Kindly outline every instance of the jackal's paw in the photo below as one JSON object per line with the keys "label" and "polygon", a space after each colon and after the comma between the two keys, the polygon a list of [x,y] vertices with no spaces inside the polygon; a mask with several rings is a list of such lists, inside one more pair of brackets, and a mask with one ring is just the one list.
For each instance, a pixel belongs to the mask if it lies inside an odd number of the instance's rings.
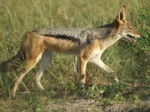
{"label": "jackal's paw", "polygon": [[80,81],[78,83],[79,88],[81,89],[85,89],[85,84]]}
{"label": "jackal's paw", "polygon": [[44,89],[44,88],[39,80],[38,82],[37,80],[36,85],[38,89],[38,90],[43,91]]}
{"label": "jackal's paw", "polygon": [[38,84],[36,89],[40,91],[44,91],[45,90],[43,86],[40,86]]}
{"label": "jackal's paw", "polygon": [[119,83],[119,79],[116,77],[115,76],[114,81],[117,81],[115,82]]}
{"label": "jackal's paw", "polygon": [[113,73],[114,71],[110,68],[107,66],[103,69],[108,73]]}
{"label": "jackal's paw", "polygon": [[84,89],[85,88],[85,84],[81,83],[80,84],[80,88]]}
{"label": "jackal's paw", "polygon": [[110,68],[108,73],[112,73],[115,72],[111,69]]}

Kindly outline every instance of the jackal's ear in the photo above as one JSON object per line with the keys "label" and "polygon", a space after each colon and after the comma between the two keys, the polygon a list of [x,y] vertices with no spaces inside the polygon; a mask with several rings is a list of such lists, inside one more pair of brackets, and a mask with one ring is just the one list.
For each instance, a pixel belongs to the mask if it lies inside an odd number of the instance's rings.
{"label": "jackal's ear", "polygon": [[117,17],[117,21],[121,24],[125,23],[126,21],[126,6],[124,4],[123,6],[120,10]]}

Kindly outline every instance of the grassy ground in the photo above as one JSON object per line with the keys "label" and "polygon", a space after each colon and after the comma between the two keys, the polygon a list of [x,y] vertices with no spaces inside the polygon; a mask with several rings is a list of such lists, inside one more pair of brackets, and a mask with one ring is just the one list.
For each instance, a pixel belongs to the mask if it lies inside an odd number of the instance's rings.
{"label": "grassy ground", "polygon": [[[65,106],[69,104],[74,106],[81,103],[80,99],[84,99],[84,102],[90,102],[94,100],[94,103],[87,103],[83,103],[83,107],[87,106],[86,111],[91,111],[108,110],[104,107],[122,103],[126,108],[137,111],[141,110],[146,111],[146,107],[142,108],[142,102],[147,101],[150,97],[150,34],[149,29],[150,31],[150,2],[147,0],[98,0],[37,0],[0,0],[0,63],[5,60],[6,60],[15,55],[19,48],[21,39],[24,33],[33,29],[41,28],[49,26],[52,27],[96,27],[113,21],[122,5],[125,4],[128,9],[128,18],[132,25],[144,36],[138,42],[133,44],[122,41],[120,41],[106,51],[103,55],[103,59],[115,72],[111,74],[104,73],[94,66],[89,64],[87,70],[89,86],[85,91],[82,91],[78,88],[76,80],[77,76],[73,69],[74,61],[73,63],[74,56],[59,55],[55,55],[51,65],[42,78],[42,83],[46,89],[44,92],[40,92],[34,88],[32,80],[36,72],[37,67],[28,74],[20,85],[16,99],[10,98],[10,90],[15,74],[0,74],[0,111],[9,112],[13,111],[18,112],[23,111],[27,112],[33,111],[37,112],[50,111],[58,112],[73,111],[73,110],[67,110]],[[113,79],[116,74],[120,81],[119,83],[115,83]],[[77,100],[77,103],[71,103],[72,100]],[[25,91],[30,90],[30,94]],[[83,111],[81,110],[73,109],[76,111]]]}

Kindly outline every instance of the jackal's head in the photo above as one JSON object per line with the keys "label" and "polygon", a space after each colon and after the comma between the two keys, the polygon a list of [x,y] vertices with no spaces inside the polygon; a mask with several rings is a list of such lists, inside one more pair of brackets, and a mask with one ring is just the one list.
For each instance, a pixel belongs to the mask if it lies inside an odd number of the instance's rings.
{"label": "jackal's head", "polygon": [[123,39],[128,40],[132,42],[136,42],[136,39],[141,37],[140,33],[136,31],[128,21],[127,22],[126,15],[126,7],[124,4],[123,6],[120,10],[118,14],[116,19],[117,25],[117,31],[118,33],[117,34]]}

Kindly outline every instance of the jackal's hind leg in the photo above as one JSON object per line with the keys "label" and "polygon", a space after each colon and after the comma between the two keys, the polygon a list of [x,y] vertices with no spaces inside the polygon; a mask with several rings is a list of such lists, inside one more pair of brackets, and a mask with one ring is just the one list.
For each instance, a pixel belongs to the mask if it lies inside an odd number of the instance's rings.
{"label": "jackal's hind leg", "polygon": [[25,68],[24,66],[20,72],[19,77],[18,76],[13,86],[12,92],[12,96],[15,96],[18,86],[21,81],[26,74],[33,68],[35,68],[33,67],[37,64],[38,60],[34,59],[30,60],[27,60],[25,66]]}
{"label": "jackal's hind leg", "polygon": [[36,82],[37,85],[40,90],[44,90],[44,88],[41,83],[41,78],[42,76],[44,71],[46,70],[48,66],[51,61],[52,57],[52,53],[50,52],[44,52],[41,59],[39,63],[39,67],[40,67],[36,74],[35,78]]}

